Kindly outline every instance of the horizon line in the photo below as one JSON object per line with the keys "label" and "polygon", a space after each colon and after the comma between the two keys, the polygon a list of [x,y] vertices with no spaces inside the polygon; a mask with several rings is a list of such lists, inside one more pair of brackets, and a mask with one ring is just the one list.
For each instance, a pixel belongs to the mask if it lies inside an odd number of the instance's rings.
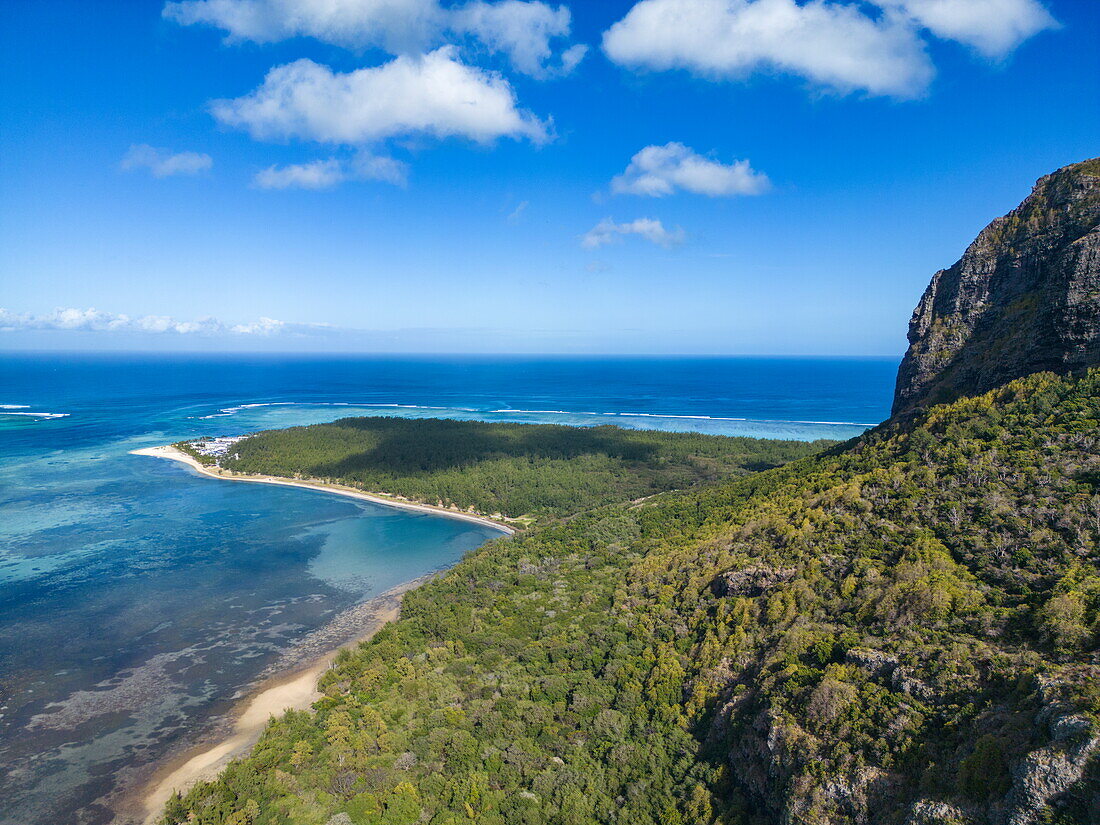
{"label": "horizon line", "polygon": [[166,356],[175,355],[299,357],[428,358],[474,357],[481,358],[499,357],[510,358],[635,358],[642,359],[687,358],[710,359],[735,358],[783,359],[837,359],[900,360],[905,354],[805,353],[710,353],[594,352],[564,352],[542,351],[517,352],[479,351],[427,351],[271,350],[135,349],[123,348],[85,349],[63,348],[0,348],[0,357],[15,355],[135,355]]}

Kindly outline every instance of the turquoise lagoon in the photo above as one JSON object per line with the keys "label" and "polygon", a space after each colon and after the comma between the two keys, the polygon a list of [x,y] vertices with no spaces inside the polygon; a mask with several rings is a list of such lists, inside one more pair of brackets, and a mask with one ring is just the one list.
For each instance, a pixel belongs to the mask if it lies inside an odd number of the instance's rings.
{"label": "turquoise lagoon", "polygon": [[483,525],[376,505],[316,491],[213,481],[173,462],[130,455],[130,450],[202,435],[234,434],[356,415],[391,415],[619,426],[786,438],[851,438],[887,416],[896,359],[754,359],[404,358],[81,355],[48,353],[0,355],[0,824],[108,823],[114,799],[158,762],[202,734],[287,650],[353,606],[400,583],[446,567],[500,533]]}

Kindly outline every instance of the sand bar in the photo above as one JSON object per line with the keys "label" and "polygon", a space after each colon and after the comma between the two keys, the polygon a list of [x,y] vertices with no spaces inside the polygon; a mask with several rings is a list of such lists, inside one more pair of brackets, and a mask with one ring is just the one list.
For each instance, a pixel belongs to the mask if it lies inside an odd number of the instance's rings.
{"label": "sand bar", "polygon": [[375,493],[367,493],[348,486],[317,480],[299,480],[263,475],[240,474],[201,464],[197,459],[173,446],[159,446],[133,450],[130,454],[168,459],[184,463],[202,475],[217,479],[261,483],[324,491],[359,499],[386,506],[435,514],[478,523],[512,535],[515,531],[514,527],[490,517],[388,497]]}

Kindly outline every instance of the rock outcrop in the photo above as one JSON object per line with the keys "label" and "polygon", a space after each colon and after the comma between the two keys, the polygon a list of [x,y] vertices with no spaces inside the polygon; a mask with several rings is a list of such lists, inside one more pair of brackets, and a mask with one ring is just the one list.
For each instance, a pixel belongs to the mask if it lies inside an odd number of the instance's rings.
{"label": "rock outcrop", "polygon": [[1029,196],[1019,207],[986,227],[954,266],[936,273],[914,312],[907,335],[910,345],[899,370],[893,409],[895,415],[917,408],[986,392],[1012,380],[1041,370],[1063,373],[1100,363],[1100,158],[1068,166],[1040,179]]}
{"label": "rock outcrop", "polygon": [[1029,753],[1011,767],[1012,787],[1003,805],[1003,815],[992,819],[1000,825],[1031,825],[1041,821],[1047,806],[1081,780],[1091,760],[1100,748],[1100,734],[1091,720],[1074,712],[1057,698],[1058,682],[1042,675],[1039,679],[1043,704],[1035,719],[1036,725],[1047,727],[1050,741],[1047,745]]}
{"label": "rock outcrop", "polygon": [[793,579],[797,573],[797,568],[781,568],[758,564],[754,564],[747,567],[723,573],[712,582],[712,591],[719,596],[742,596],[757,597]]}

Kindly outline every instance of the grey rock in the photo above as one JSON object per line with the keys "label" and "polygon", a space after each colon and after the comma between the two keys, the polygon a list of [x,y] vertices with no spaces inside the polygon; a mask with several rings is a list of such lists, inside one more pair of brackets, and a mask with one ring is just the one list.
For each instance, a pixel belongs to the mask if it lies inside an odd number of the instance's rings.
{"label": "grey rock", "polygon": [[913,804],[903,825],[961,825],[973,821],[962,810],[945,802],[923,799]]}
{"label": "grey rock", "polygon": [[1063,373],[1100,363],[1100,158],[1068,166],[1040,179],[1027,199],[1015,210],[986,227],[954,266],[936,273],[913,314],[908,335],[910,345],[899,370],[893,409],[895,414],[992,390],[1012,380],[1040,371]]}
{"label": "grey rock", "polygon": [[1038,821],[1045,807],[1082,778],[1089,758],[1100,745],[1100,737],[1091,737],[1071,747],[1050,746],[1033,751],[1012,767],[1012,789],[1009,794],[1007,812],[1004,821],[1005,825],[1029,825]]}
{"label": "grey rock", "polygon": [[334,815],[327,820],[326,825],[353,825],[353,823],[348,813],[342,812]]}
{"label": "grey rock", "polygon": [[893,673],[899,664],[898,659],[881,651],[868,648],[852,648],[845,653],[845,662],[860,668],[872,676],[887,676]]}
{"label": "grey rock", "polygon": [[1086,717],[1073,715],[1059,716],[1052,721],[1049,727],[1052,739],[1057,742],[1061,742],[1071,739],[1088,735],[1093,725]]}
{"label": "grey rock", "polygon": [[923,701],[927,701],[935,697],[935,691],[926,683],[912,675],[908,670],[898,667],[891,674],[891,685],[896,691]]}
{"label": "grey rock", "polygon": [[806,823],[810,822],[851,823],[855,825],[871,825],[878,820],[875,809],[875,798],[882,788],[896,781],[896,777],[881,769],[873,767],[864,767],[842,775],[831,777],[816,784],[805,796],[791,797],[786,800],[780,819],[781,823]]}
{"label": "grey rock", "polygon": [[797,572],[796,568],[781,568],[757,564],[737,570],[727,571],[716,578],[711,587],[717,596],[759,596],[779,585],[793,579]]}
{"label": "grey rock", "polygon": [[[1036,722],[1046,720],[1051,739],[1050,744],[1029,753],[1011,767],[1012,787],[1005,800],[1004,813],[1000,820],[1003,825],[1029,825],[1038,821],[1048,805],[1082,779],[1090,759],[1100,751],[1100,738],[1091,721],[1081,715],[1055,714],[1060,705],[1052,702],[1039,711]],[[1049,683],[1043,686],[1043,693],[1049,692]]]}

